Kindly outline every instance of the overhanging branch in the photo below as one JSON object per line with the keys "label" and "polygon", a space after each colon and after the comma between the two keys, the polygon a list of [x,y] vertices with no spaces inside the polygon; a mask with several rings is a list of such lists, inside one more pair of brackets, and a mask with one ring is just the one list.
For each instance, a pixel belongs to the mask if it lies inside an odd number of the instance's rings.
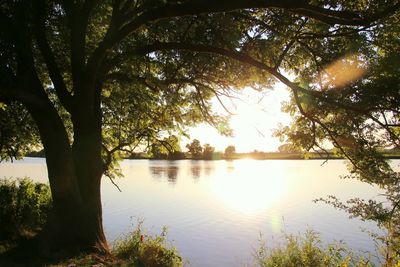
{"label": "overhanging branch", "polygon": [[400,3],[397,3],[381,11],[371,14],[363,10],[359,11],[336,10],[312,5],[305,1],[271,0],[221,0],[217,1],[203,0],[193,0],[182,3],[170,3],[144,11],[140,13],[131,13],[132,20],[127,22],[120,27],[109,34],[108,33],[102,42],[101,42],[88,61],[88,67],[93,70],[96,70],[98,66],[103,60],[107,50],[111,48],[133,32],[142,26],[159,20],[176,17],[192,16],[207,13],[230,12],[235,10],[257,8],[282,8],[294,13],[318,20],[332,25],[337,24],[343,25],[362,26],[368,25],[372,22],[383,17],[390,15],[400,8]]}

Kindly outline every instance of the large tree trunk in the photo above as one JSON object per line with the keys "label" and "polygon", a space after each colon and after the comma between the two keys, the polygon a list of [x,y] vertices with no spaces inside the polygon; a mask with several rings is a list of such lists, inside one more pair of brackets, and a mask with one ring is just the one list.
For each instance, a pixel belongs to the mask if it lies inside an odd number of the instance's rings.
{"label": "large tree trunk", "polygon": [[[100,95],[98,91],[94,99],[95,76],[88,73],[83,73],[80,67],[73,75],[79,86],[72,97],[66,88],[58,88],[57,94],[62,91],[60,101],[68,102],[68,110],[71,114],[74,128],[74,141],[72,146],[65,126],[56,109],[38,76],[32,51],[32,35],[30,26],[30,8],[29,1],[25,1],[18,4],[16,24],[18,29],[16,48],[17,64],[15,93],[27,94],[24,98],[19,99],[29,111],[36,123],[45,150],[48,173],[53,202],[53,207],[46,226],[38,237],[42,249],[51,255],[58,251],[77,253],[92,251],[104,252],[108,251],[102,224],[102,211],[100,191],[101,178],[104,170],[101,157],[101,124]],[[53,80],[55,88],[63,82],[58,81],[56,76],[49,74]],[[78,55],[82,48],[82,44],[78,42]],[[78,61],[82,63],[83,58],[78,56]],[[91,78],[89,83],[87,77]]]}
{"label": "large tree trunk", "polygon": [[102,220],[101,190],[101,178],[104,172],[104,165],[101,156],[102,145],[101,132],[101,119],[96,116],[90,116],[88,111],[83,114],[79,113],[76,117],[73,117],[74,129],[74,142],[72,148],[78,183],[82,199],[82,210],[85,214],[84,237],[87,246],[92,247],[99,251],[107,251],[107,244],[103,229]]}
{"label": "large tree trunk", "polygon": [[101,129],[99,123],[94,124],[79,118],[75,128],[74,143],[72,148],[63,123],[57,112],[49,101],[39,107],[27,105],[29,110],[37,124],[46,155],[46,160],[53,202],[53,208],[46,226],[40,236],[41,245],[43,252],[52,254],[57,251],[63,251],[69,253],[94,252],[107,252],[108,248],[102,225],[102,210],[100,190],[103,167],[101,156]]}

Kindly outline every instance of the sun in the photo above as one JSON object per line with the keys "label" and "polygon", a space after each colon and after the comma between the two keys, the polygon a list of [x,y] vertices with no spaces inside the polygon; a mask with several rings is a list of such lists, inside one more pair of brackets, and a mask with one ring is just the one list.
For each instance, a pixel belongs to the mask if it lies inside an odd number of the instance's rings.
{"label": "sun", "polygon": [[232,116],[230,121],[230,125],[233,131],[234,136],[232,140],[236,147],[236,150],[239,151],[246,152],[254,150],[268,150],[273,149],[274,145],[274,140],[270,138],[271,134],[271,129],[276,126],[268,123],[267,115],[261,110],[259,106],[246,104],[241,104],[237,109],[236,114]]}
{"label": "sun", "polygon": [[234,137],[233,140],[238,151],[247,152],[255,150],[264,151],[276,151],[278,146],[281,145],[280,141],[272,136],[279,123],[288,124],[290,118],[288,114],[281,112],[281,102],[288,99],[287,91],[282,88],[272,90],[265,95],[250,89],[245,89],[246,99],[243,101],[238,101],[236,104],[235,115],[232,116],[230,123],[234,133]]}
{"label": "sun", "polygon": [[251,160],[241,160],[240,162],[236,162],[235,172],[213,179],[210,186],[212,191],[220,202],[227,207],[233,210],[241,212],[248,215],[255,215],[270,208],[276,202],[281,198],[288,189],[288,184],[282,173],[282,169],[271,169],[266,176],[258,174],[252,174],[257,163]]}
{"label": "sun", "polygon": [[[278,86],[267,93],[258,92],[250,88],[246,88],[241,91],[240,99],[231,98],[225,102],[231,103],[229,110],[235,115],[231,116],[229,124],[233,132],[233,137],[228,137],[222,136],[214,129],[210,125],[203,124],[191,129],[189,133],[192,139],[198,139],[202,144],[207,143],[215,147],[217,151],[223,151],[229,145],[234,145],[237,152],[251,152],[255,150],[262,151],[276,151],[281,144],[278,138],[272,137],[273,130],[277,128],[279,123],[288,124],[291,120],[289,115],[281,111],[281,102],[289,100],[289,92],[284,88]],[[224,113],[217,99],[213,105],[217,113]]]}

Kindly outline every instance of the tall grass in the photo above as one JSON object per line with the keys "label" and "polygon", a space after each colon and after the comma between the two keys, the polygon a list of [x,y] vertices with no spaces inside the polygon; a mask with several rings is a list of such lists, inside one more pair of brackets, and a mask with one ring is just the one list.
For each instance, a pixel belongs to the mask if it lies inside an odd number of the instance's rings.
{"label": "tall grass", "polygon": [[370,267],[374,266],[369,257],[357,255],[340,243],[323,245],[319,237],[319,235],[312,231],[308,231],[303,235],[298,236],[290,235],[286,235],[284,244],[272,248],[267,246],[264,240],[262,240],[259,248],[254,255],[257,265],[263,267]]}
{"label": "tall grass", "polygon": [[142,229],[142,223],[139,224],[132,232],[115,242],[113,249],[113,254],[119,259],[124,261],[123,266],[134,266],[143,267],[147,266],[162,267],[178,267],[183,265],[182,258],[178,253],[175,247],[166,241],[166,234],[167,230],[164,226],[160,235],[150,235],[145,233]]}

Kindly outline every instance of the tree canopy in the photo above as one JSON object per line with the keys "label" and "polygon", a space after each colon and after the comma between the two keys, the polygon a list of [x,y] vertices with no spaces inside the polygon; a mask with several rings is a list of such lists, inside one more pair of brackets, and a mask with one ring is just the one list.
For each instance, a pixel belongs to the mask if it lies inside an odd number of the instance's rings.
{"label": "tree canopy", "polygon": [[192,158],[196,159],[200,159],[202,157],[203,153],[203,148],[201,145],[199,140],[198,139],[194,139],[191,143],[186,145],[186,147]]}
{"label": "tree canopy", "polygon": [[[356,35],[341,34],[331,42],[323,43],[316,43],[317,38],[309,42],[310,52],[314,57],[300,73],[292,84],[292,99],[284,105],[283,110],[294,116],[291,126],[282,126],[275,134],[290,142],[291,146],[324,154],[328,157],[324,144],[332,143],[335,153],[348,159],[349,178],[355,178],[367,183],[376,185],[385,191],[384,200],[363,200],[358,198],[347,200],[345,203],[333,196],[320,200],[346,210],[353,216],[376,221],[378,225],[387,230],[388,236],[384,239],[387,246],[386,259],[387,264],[392,264],[399,253],[400,227],[400,174],[388,160],[384,158],[382,151],[400,148],[400,54],[398,53],[400,32],[400,16],[398,12],[381,24],[377,24],[373,27],[357,31]],[[340,54],[338,49],[343,49],[343,44],[348,48],[340,57],[334,56]]]}
{"label": "tree canopy", "polygon": [[233,157],[236,152],[236,147],[234,145],[230,145],[228,146],[227,146],[224,152],[225,156],[225,158],[228,158],[229,159]]}
{"label": "tree canopy", "polygon": [[[230,95],[228,90],[250,86],[258,88],[269,87],[277,80],[286,80],[279,70],[284,69],[295,71],[302,77],[306,74],[315,75],[320,67],[358,49],[359,43],[375,30],[371,21],[394,12],[398,4],[382,3],[376,1],[346,3],[338,2],[329,3],[326,8],[322,7],[324,1],[291,3],[271,1],[221,1],[214,3],[198,1],[106,1],[102,3],[87,1],[72,3],[16,1],[2,4],[2,83],[2,98],[7,107],[2,115],[8,118],[20,113],[21,106],[7,104],[13,100],[32,102],[39,101],[25,84],[17,76],[26,75],[30,64],[37,74],[36,82],[41,84],[60,115],[68,125],[70,140],[73,127],[71,122],[67,122],[74,112],[78,112],[74,100],[85,94],[77,91],[90,86],[80,85],[80,78],[85,76],[98,90],[101,96],[103,134],[102,138],[104,151],[112,153],[121,148],[132,149],[140,141],[157,139],[161,131],[181,129],[206,119],[218,127],[221,118],[210,113],[210,96]],[[34,143],[33,135],[29,138],[25,133],[35,134],[34,129],[19,129],[13,133],[14,138],[20,135],[18,147],[9,148],[14,142],[3,133],[1,157],[23,155],[24,148]],[[5,122],[1,129],[18,129]],[[314,58],[318,60],[313,68],[308,68]],[[31,124],[27,121],[18,126]],[[25,65],[26,70],[22,70],[21,64]]]}

